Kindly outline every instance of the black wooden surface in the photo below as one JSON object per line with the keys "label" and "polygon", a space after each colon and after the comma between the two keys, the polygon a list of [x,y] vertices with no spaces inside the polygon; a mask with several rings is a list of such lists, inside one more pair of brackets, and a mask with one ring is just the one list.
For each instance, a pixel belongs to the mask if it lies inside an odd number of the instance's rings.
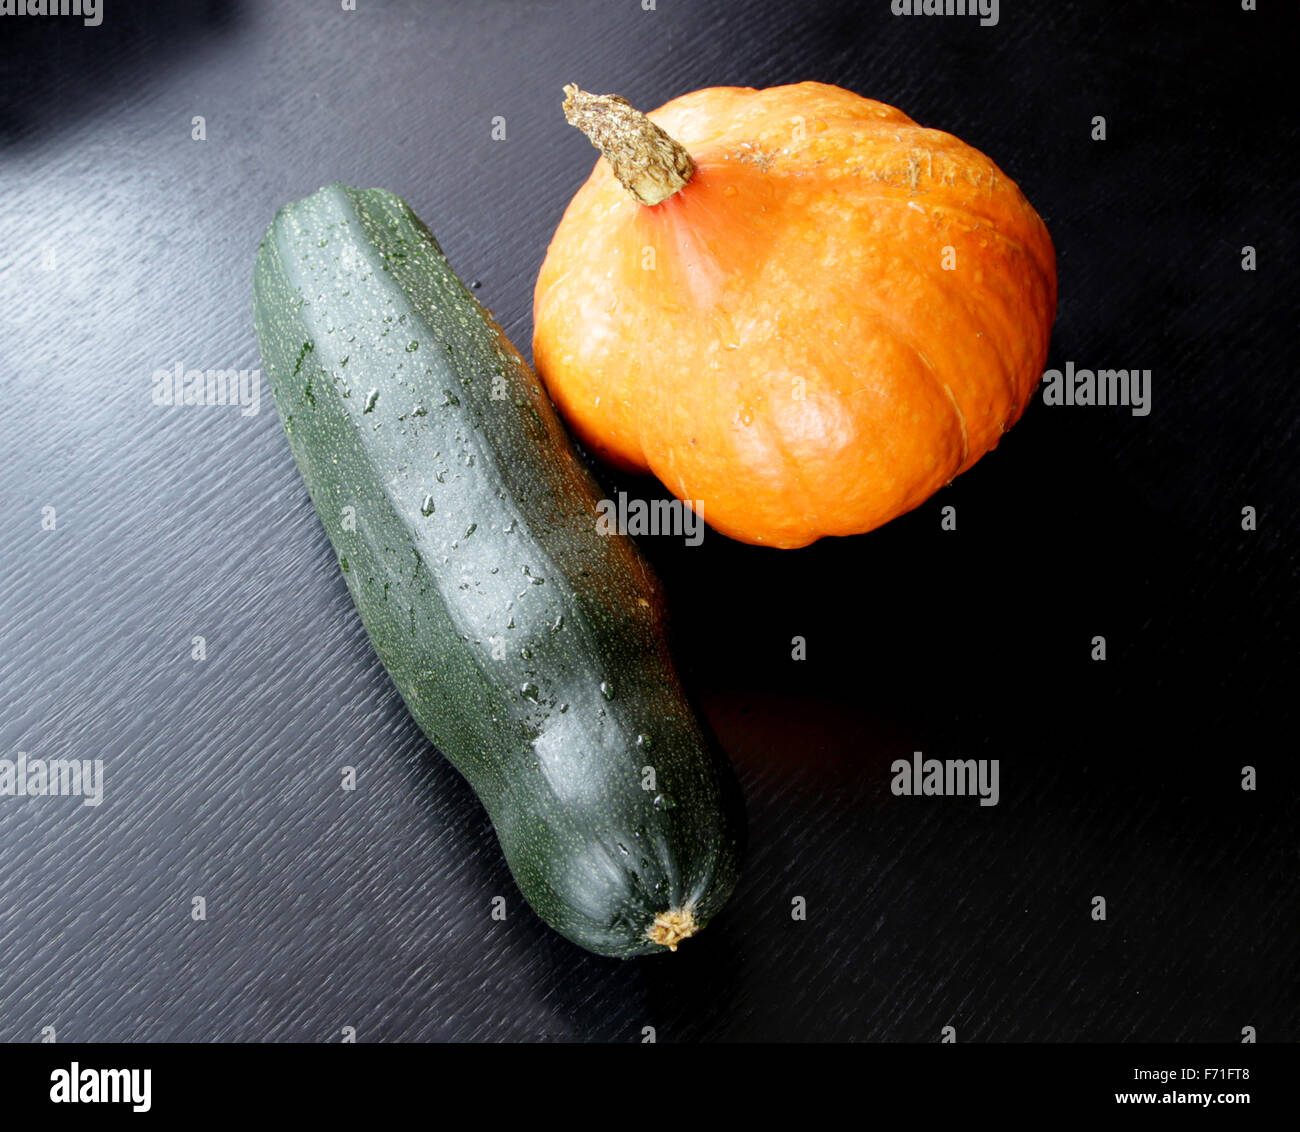
{"label": "black wooden surface", "polygon": [[[618,1040],[773,1039],[937,1040],[944,1025],[968,1041],[1237,1040],[1248,1025],[1265,1041],[1298,1038],[1294,612],[1296,137],[1291,97],[1271,93],[1292,67],[1293,4],[1003,2],[996,27],[965,17],[893,17],[888,0],[701,0],[441,3],[317,0],[106,0],[99,28],[58,17],[0,19],[0,604],[0,758],[103,758],[105,802],[0,796],[0,1040],[126,1040],[336,1040],[351,1025],[360,1040]],[[528,347],[532,284],[554,224],[596,156],[558,111],[562,83],[620,92],[645,109],[701,85],[769,85],[808,78],[842,84],[960,136],[993,156],[1043,214],[1059,249],[1061,305],[1049,364],[1152,369],[1153,412],[1034,405],[993,455],[917,511],[870,535],[781,554],[708,537],[700,549],[645,539],[670,588],[683,668],[743,778],[753,831],[748,873],[727,914],[677,955],[626,964],[590,957],[545,929],[521,904],[474,796],[415,729],[371,651],[293,465],[265,384],[259,412],[151,404],[154,370],[259,367],[248,298],[254,248],[276,207],[336,178],[405,195],[516,341]],[[912,753],[1001,759],[1002,803],[892,797],[888,764]],[[940,531],[939,508],[957,506],[958,531]],[[1241,271],[1242,246],[1257,247],[1258,271]],[[1089,660],[1095,634],[1108,638],[1108,660]],[[1244,765],[1258,768],[1258,791],[1239,788]],[[342,767],[358,768],[358,790],[340,790]],[[792,636],[807,638],[808,660],[790,660]],[[509,901],[504,924],[488,916],[494,895]],[[1107,117],[1108,140],[1091,140],[1093,116]]]}

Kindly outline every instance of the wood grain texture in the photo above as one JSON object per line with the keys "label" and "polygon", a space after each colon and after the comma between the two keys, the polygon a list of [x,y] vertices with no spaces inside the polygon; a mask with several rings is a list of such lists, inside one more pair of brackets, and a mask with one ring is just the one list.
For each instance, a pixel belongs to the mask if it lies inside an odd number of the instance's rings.
{"label": "wood grain texture", "polygon": [[[105,801],[0,797],[0,1041],[34,1041],[51,1024],[62,1040],[336,1040],[347,1025],[363,1040],[637,1040],[652,1025],[660,1040],[936,1040],[942,1025],[982,1041],[1234,1041],[1248,1024],[1266,1041],[1300,1038],[1294,689],[1296,385],[1293,376],[1296,123],[1258,93],[1257,76],[1282,69],[1296,16],[1213,4],[1004,3],[996,28],[957,18],[897,18],[881,3],[700,0],[436,3],[186,2],[107,5],[102,27],[7,21],[0,44],[0,522],[0,757],[104,759]],[[753,853],[729,910],[678,955],[631,965],[589,957],[547,930],[523,907],[472,793],[416,730],[372,653],[293,465],[264,381],[260,410],[150,404],[155,369],[259,367],[249,311],[252,255],[275,208],[332,180],[388,187],[410,200],[516,343],[529,341],[532,285],[552,229],[595,156],[558,109],[565,81],[651,107],[698,86],[837,82],[985,149],[1043,213],[1059,252],[1062,301],[1049,364],[1152,368],[1153,413],[1035,405],[996,452],[921,509],[870,535],[782,555],[707,537],[700,548],[644,539],[673,600],[681,661],[743,777]],[[912,753],[1001,759],[1002,803],[892,797],[889,765]],[[654,495],[653,485],[601,474],[607,487]],[[1258,767],[1260,790],[1239,790],[1242,765]],[[1095,633],[1107,635],[1109,660],[1087,659]],[[1259,271],[1240,271],[1244,244],[1258,246]],[[1110,902],[1105,924],[1088,918],[1095,894]],[[1108,117],[1108,141],[1090,140],[1093,115]],[[1242,506],[1258,508],[1259,530],[1241,531]],[[957,532],[938,529],[945,505],[958,508]],[[342,767],[358,768],[358,790],[339,790]],[[508,920],[488,918],[494,895],[507,897]],[[792,636],[808,639],[808,660],[790,660]],[[207,141],[191,141],[192,116],[206,117]]]}

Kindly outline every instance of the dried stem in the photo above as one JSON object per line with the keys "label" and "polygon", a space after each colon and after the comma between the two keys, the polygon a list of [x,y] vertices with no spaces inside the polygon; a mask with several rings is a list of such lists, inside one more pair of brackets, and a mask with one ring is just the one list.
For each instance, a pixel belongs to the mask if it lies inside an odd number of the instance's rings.
{"label": "dried stem", "polygon": [[674,909],[657,915],[652,926],[647,930],[647,936],[650,940],[675,952],[679,943],[694,934],[700,928],[694,919],[692,910],[689,906],[682,909]]}
{"label": "dried stem", "polygon": [[634,199],[646,206],[656,205],[669,198],[687,184],[695,170],[695,165],[685,148],[618,95],[593,95],[570,83],[564,87],[565,99],[563,106],[567,121],[584,132],[595,146],[601,150],[616,176]]}

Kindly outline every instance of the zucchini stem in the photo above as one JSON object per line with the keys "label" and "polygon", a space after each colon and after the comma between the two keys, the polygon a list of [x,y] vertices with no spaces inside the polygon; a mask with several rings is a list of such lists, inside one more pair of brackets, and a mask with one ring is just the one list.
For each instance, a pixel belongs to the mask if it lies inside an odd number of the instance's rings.
{"label": "zucchini stem", "polygon": [[658,914],[646,935],[652,942],[666,947],[671,951],[675,952],[679,943],[697,932],[699,927],[694,918],[692,909],[689,905],[681,909],[674,909]]}
{"label": "zucchini stem", "polygon": [[566,97],[562,107],[568,122],[585,133],[594,146],[600,149],[615,175],[632,197],[642,205],[654,206],[671,197],[687,184],[695,172],[695,164],[684,147],[618,95],[595,95],[581,90],[573,83],[563,88]]}

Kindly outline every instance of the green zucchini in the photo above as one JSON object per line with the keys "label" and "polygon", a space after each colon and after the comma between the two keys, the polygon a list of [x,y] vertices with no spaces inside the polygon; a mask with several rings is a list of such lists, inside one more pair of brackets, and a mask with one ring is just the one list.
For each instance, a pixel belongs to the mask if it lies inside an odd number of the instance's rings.
{"label": "green zucchini", "polygon": [[255,326],[267,374],[290,446],[373,645],[420,728],[467,779],[489,813],[519,890],[544,921],[574,942],[601,955],[625,957],[661,952],[702,927],[722,906],[736,883],[744,833],[743,804],[728,761],[689,704],[668,652],[662,587],[630,538],[597,532],[599,487],[578,457],[531,369],[451,269],[433,236],[401,198],[380,189],[362,190],[335,184],[279,211],[260,246],[254,274]]}

